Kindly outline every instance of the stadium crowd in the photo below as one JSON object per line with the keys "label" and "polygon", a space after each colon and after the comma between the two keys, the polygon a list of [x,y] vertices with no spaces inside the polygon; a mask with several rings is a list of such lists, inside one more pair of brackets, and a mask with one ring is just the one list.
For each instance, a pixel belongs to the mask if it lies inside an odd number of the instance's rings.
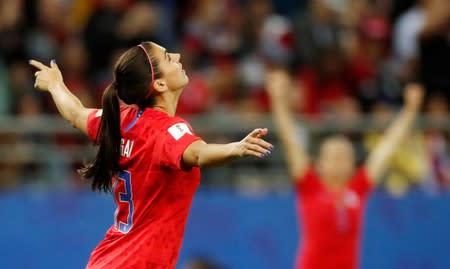
{"label": "stadium crowd", "polygon": [[[27,60],[32,58],[47,62],[54,58],[61,69],[68,87],[88,106],[98,106],[103,90],[112,81],[111,65],[123,50],[144,40],[152,40],[172,50],[181,52],[183,66],[191,80],[180,101],[178,113],[193,115],[218,112],[262,115],[269,111],[269,103],[264,88],[264,69],[273,66],[282,66],[288,69],[297,86],[291,97],[293,108],[309,122],[316,122],[330,115],[336,116],[341,123],[350,122],[367,113],[381,123],[390,117],[400,105],[403,85],[411,81],[419,81],[425,85],[428,94],[424,113],[428,118],[426,131],[412,136],[394,158],[385,185],[392,193],[401,194],[408,190],[410,183],[416,183],[436,192],[450,187],[449,135],[443,127],[449,112],[450,88],[450,2],[446,0],[347,0],[281,1],[259,0],[172,0],[150,1],[124,0],[76,0],[72,1],[50,0],[2,0],[0,4],[0,114],[23,117],[56,112],[48,97],[33,89],[33,76]],[[375,130],[362,134],[348,134],[363,148],[372,147],[379,135]],[[68,138],[56,137],[57,143],[64,143]],[[2,164],[2,169],[8,169],[8,165]]]}

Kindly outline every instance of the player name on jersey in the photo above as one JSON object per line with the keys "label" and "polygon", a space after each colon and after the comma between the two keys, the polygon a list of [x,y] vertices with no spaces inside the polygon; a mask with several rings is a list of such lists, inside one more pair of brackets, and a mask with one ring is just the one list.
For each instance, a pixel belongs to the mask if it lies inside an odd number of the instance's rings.
{"label": "player name on jersey", "polygon": [[134,140],[124,139],[122,137],[121,141],[120,152],[121,156],[129,158],[131,155],[133,148],[134,144]]}

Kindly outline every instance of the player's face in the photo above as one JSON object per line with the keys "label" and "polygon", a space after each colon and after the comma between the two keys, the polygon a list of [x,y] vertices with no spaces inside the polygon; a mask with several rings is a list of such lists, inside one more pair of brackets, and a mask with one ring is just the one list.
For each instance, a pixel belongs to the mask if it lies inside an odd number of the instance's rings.
{"label": "player's face", "polygon": [[152,55],[159,60],[159,68],[162,74],[162,78],[165,82],[169,90],[177,90],[181,89],[185,87],[189,81],[188,77],[182,67],[182,65],[180,62],[180,54],[172,53],[167,52],[166,49],[152,42]]}
{"label": "player's face", "polygon": [[321,147],[318,161],[319,171],[322,177],[333,180],[338,180],[344,182],[349,180],[354,172],[355,166],[354,150],[350,142],[338,140],[330,140],[324,142]]}

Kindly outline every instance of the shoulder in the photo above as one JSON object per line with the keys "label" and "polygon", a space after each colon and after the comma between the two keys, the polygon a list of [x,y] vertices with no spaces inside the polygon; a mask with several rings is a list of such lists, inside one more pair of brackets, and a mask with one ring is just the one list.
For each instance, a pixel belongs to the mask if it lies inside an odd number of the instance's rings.
{"label": "shoulder", "polygon": [[304,172],[295,177],[294,178],[295,181],[303,181],[304,179],[311,178],[317,178],[319,177],[315,168],[313,165],[309,165],[309,167],[308,165],[305,171],[304,169]]}
{"label": "shoulder", "polygon": [[375,186],[373,184],[371,179],[365,166],[361,166],[355,173],[352,178],[350,183],[350,187],[358,193],[363,196],[367,195]]}
{"label": "shoulder", "polygon": [[186,134],[193,135],[193,130],[189,123],[184,119],[178,116],[171,116],[165,113],[152,109],[146,112],[146,117],[151,118],[151,121],[146,121],[154,127],[158,128],[168,135],[172,137],[176,140],[178,140]]}
{"label": "shoulder", "polygon": [[306,192],[318,189],[320,186],[320,182],[321,182],[320,178],[312,164],[305,171],[305,172],[295,178],[294,177],[294,182],[297,192]]}
{"label": "shoulder", "polygon": [[365,166],[360,166],[355,172],[352,178],[352,180],[356,180],[361,179],[368,180],[369,182],[370,177],[368,173],[367,167]]}
{"label": "shoulder", "polygon": [[178,128],[183,128],[188,127],[188,129],[192,129],[188,122],[184,119],[178,116],[171,116],[165,113],[159,111],[153,110],[151,110],[149,114],[152,119],[156,120],[160,128],[168,129],[172,127],[173,128],[180,127]]}
{"label": "shoulder", "polygon": [[187,121],[186,121],[180,117],[172,117],[170,118],[172,119],[168,120],[166,128],[167,128],[167,132],[176,140],[180,139],[180,138],[186,134],[188,134],[193,135],[193,131],[192,128]]}
{"label": "shoulder", "polygon": [[169,115],[168,123],[170,124],[183,123],[188,124],[188,123],[185,119],[181,118],[183,117],[175,116],[170,117]]}

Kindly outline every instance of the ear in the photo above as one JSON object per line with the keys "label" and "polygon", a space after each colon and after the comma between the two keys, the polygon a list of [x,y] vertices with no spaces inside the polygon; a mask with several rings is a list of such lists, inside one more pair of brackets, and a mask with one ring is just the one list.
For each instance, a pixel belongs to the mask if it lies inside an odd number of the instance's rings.
{"label": "ear", "polygon": [[166,81],[163,79],[156,79],[153,83],[153,88],[160,93],[167,91],[168,89]]}

